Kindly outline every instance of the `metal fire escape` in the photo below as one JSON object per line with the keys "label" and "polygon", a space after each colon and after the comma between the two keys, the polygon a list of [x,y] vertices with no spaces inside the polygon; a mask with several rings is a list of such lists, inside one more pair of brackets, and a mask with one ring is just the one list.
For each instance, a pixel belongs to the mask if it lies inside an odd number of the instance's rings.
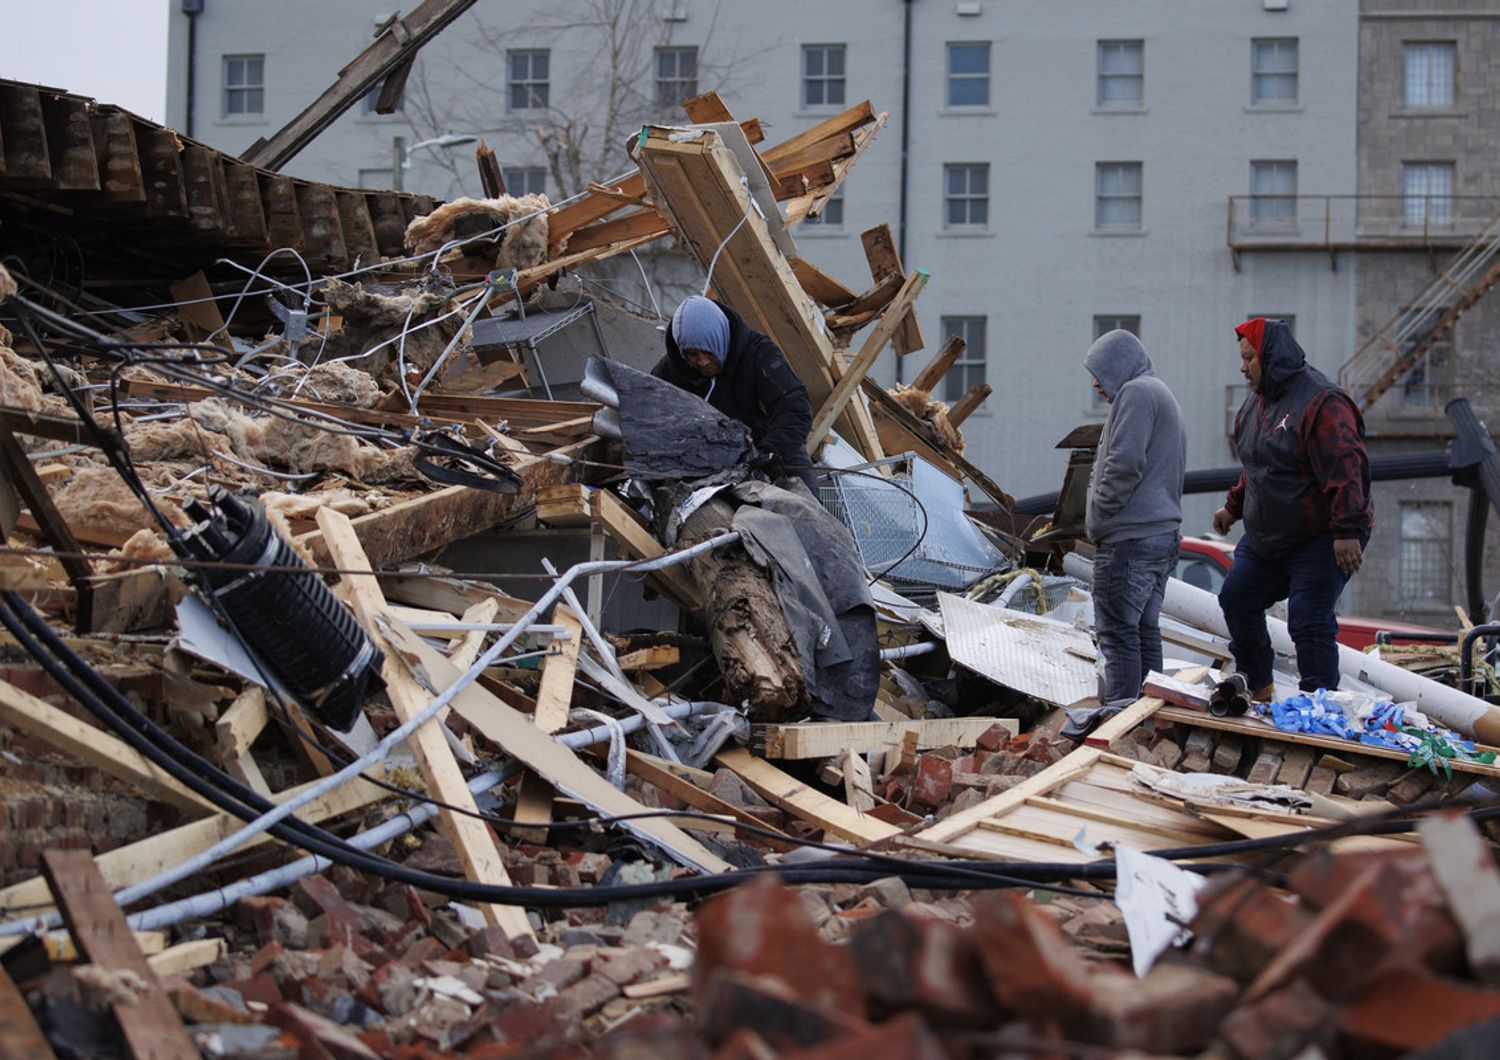
{"label": "metal fire escape", "polygon": [[1380,329],[1339,369],[1340,383],[1354,398],[1361,411],[1365,411],[1411,370],[1435,345],[1451,332],[1459,318],[1500,280],[1500,213],[1443,268],[1439,270],[1425,289]]}

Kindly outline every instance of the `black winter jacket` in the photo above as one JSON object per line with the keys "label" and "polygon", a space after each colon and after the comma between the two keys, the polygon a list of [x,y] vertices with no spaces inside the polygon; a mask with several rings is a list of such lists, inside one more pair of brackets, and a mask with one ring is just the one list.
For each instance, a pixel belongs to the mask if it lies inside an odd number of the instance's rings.
{"label": "black winter jacket", "polygon": [[749,427],[758,450],[775,455],[788,470],[812,465],[805,446],[812,423],[812,410],[806,388],[771,338],[749,327],[734,309],[715,301],[729,321],[729,342],[727,355],[718,375],[712,379],[703,377],[684,359],[668,326],[665,338],[667,352],[650,373],[708,401],[714,408]]}
{"label": "black winter jacket", "polygon": [[1369,532],[1374,521],[1362,417],[1350,397],[1323,373],[1306,363],[1305,354],[1283,321],[1267,319],[1260,349],[1261,380],[1258,392],[1251,393],[1237,413],[1234,429],[1236,448],[1245,471],[1226,497],[1225,508],[1236,518],[1244,516],[1246,532],[1255,550],[1269,557],[1282,557],[1314,538],[1330,533],[1336,538],[1358,539]]}

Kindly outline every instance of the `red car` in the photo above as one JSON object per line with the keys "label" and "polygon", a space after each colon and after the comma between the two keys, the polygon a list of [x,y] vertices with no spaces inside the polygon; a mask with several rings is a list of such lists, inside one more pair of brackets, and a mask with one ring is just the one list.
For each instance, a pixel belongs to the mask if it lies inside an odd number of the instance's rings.
{"label": "red car", "polygon": [[[1232,563],[1234,545],[1224,540],[1184,536],[1174,576],[1192,585],[1217,594]],[[1345,616],[1338,616],[1340,643],[1361,651],[1376,643],[1377,632],[1387,631],[1393,634],[1393,642],[1403,642],[1402,634],[1447,634],[1452,632],[1409,623]]]}

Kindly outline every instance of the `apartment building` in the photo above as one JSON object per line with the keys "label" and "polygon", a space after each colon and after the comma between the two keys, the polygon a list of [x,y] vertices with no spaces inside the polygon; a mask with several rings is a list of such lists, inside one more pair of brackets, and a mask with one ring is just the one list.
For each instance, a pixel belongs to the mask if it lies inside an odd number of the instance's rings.
{"label": "apartment building", "polygon": [[[858,234],[870,225],[890,221],[907,263],[934,274],[918,308],[929,345],[956,331],[970,346],[945,383],[952,398],[985,379],[995,392],[965,426],[970,457],[1017,496],[1056,488],[1065,459],[1051,447],[1076,423],[1103,418],[1080,361],[1093,337],[1113,326],[1137,330],[1187,414],[1192,468],[1232,465],[1227,427],[1243,394],[1231,328],[1249,314],[1288,317],[1314,363],[1332,375],[1462,241],[1462,226],[1439,239],[1440,204],[1495,192],[1479,158],[1494,136],[1493,16],[1481,0],[1442,3],[1442,18],[1413,19],[1404,0],[1146,0],[1125,5],[1081,0],[852,0],[734,4],[713,0],[481,0],[419,55],[395,113],[376,114],[373,93],[284,167],[295,175],[355,186],[401,186],[445,196],[479,192],[469,146],[445,147],[445,134],[483,136],[500,158],[509,189],[562,197],[628,169],[627,140],[646,121],[677,118],[680,97],[715,88],[740,116],[760,116],[774,142],[868,97],[891,118],[820,222],[796,229],[801,255],[857,288],[868,274]],[[382,0],[266,1],[188,0],[172,19],[169,122],[222,149],[241,150],[280,127],[320,93],[393,10]],[[1352,596],[1361,611],[1407,609],[1417,562],[1430,565],[1444,524],[1450,567],[1461,519],[1461,498],[1443,481],[1387,489],[1368,571]],[[1442,398],[1486,329],[1478,309],[1453,333],[1452,351],[1433,354],[1370,414],[1377,447],[1431,447]],[[1454,72],[1453,103],[1431,107],[1397,101],[1411,79],[1438,78],[1446,55]],[[1422,249],[1369,238],[1378,229],[1409,230],[1411,197],[1427,203]],[[671,284],[648,291],[633,267],[616,275],[617,292],[643,306],[671,301]],[[1218,497],[1189,498],[1186,531],[1205,532]],[[888,355],[875,374],[887,383],[916,369]],[[1457,576],[1439,593],[1430,579],[1418,595],[1449,605]]]}

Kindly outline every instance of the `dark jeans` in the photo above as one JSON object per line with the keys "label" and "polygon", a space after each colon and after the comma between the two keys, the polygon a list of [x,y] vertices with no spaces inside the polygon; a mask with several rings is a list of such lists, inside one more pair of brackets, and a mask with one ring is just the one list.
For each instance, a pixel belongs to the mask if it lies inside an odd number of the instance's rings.
{"label": "dark jeans", "polygon": [[[1296,648],[1301,690],[1337,689],[1340,676],[1335,605],[1349,578],[1338,568],[1331,533],[1313,540],[1282,557],[1269,557],[1257,552],[1246,537],[1235,548],[1233,564],[1220,591],[1219,600],[1231,638],[1230,647],[1238,671],[1243,674],[1252,691],[1271,683],[1274,656],[1265,618],[1267,609],[1284,598],[1288,601],[1288,632]],[[1362,546],[1368,542],[1368,534],[1361,541]]]}
{"label": "dark jeans", "polygon": [[1142,683],[1149,672],[1162,669],[1162,651],[1159,616],[1166,583],[1176,565],[1181,537],[1175,531],[1139,539],[1099,545],[1094,563],[1093,597],[1096,640],[1105,662],[1105,688],[1102,705],[1109,709],[1126,705],[1139,698]]}

